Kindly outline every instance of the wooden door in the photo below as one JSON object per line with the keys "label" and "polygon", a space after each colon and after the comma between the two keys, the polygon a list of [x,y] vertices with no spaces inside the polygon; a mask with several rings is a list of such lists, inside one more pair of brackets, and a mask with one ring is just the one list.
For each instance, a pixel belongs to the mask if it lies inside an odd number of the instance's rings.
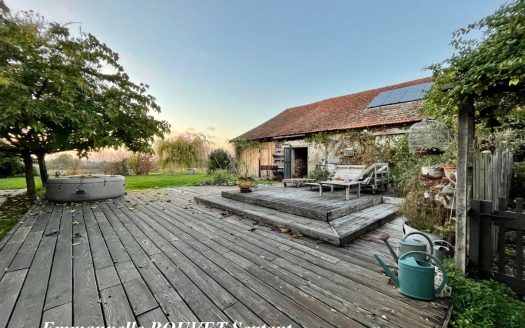
{"label": "wooden door", "polygon": [[284,177],[285,179],[289,179],[292,177],[291,160],[291,153],[292,149],[289,147],[285,148],[284,149]]}

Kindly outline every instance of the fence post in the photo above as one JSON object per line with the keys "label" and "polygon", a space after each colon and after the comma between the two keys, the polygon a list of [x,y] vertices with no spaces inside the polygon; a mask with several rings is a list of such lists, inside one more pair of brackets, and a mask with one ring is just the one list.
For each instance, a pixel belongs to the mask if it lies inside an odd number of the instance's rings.
{"label": "fence post", "polygon": [[471,208],[469,214],[469,241],[468,254],[469,266],[476,271],[479,271],[480,267],[479,259],[480,235],[480,200],[475,199],[471,201]]}
{"label": "fence post", "polygon": [[493,248],[493,228],[492,219],[488,216],[482,214],[490,214],[492,211],[493,205],[491,201],[479,201],[479,216],[480,214],[479,227],[480,231],[479,238],[479,271],[480,277],[486,278],[490,277],[491,272],[491,268],[493,261],[494,257]]}

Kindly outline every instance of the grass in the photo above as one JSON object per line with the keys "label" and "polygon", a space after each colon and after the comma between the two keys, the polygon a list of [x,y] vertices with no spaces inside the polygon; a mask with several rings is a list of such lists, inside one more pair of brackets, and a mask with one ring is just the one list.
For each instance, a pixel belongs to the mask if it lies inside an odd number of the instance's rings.
{"label": "grass", "polygon": [[8,198],[0,207],[0,240],[2,239],[29,209],[33,203],[26,197],[25,193]]}
{"label": "grass", "polygon": [[477,280],[466,277],[456,273],[452,260],[446,260],[445,264],[449,278],[448,285],[452,287],[452,300],[454,307],[452,318],[452,327],[466,328],[471,327],[492,327],[496,328],[501,327],[512,328],[524,327],[523,322],[525,315],[525,302],[520,301],[512,291],[503,284],[492,280]]}
{"label": "grass", "polygon": [[[0,190],[11,189],[24,189],[26,188],[25,177],[21,176],[23,177],[16,177],[0,178]],[[35,177],[35,181],[37,188],[38,189],[42,188],[42,185],[39,177]]]}
{"label": "grass", "polygon": [[[128,190],[138,190],[154,188],[178,187],[195,185],[205,181],[212,180],[214,176],[209,174],[200,172],[194,174],[190,174],[182,172],[176,173],[154,173],[144,176],[126,176],[126,185]],[[0,190],[11,189],[25,189],[25,177],[10,177],[8,178],[0,178]],[[42,188],[41,182],[39,177],[35,177],[35,182],[38,190]],[[258,180],[258,184],[272,184],[272,181]],[[235,181],[235,177],[231,177],[230,180]]]}
{"label": "grass", "polygon": [[126,187],[130,190],[136,190],[154,188],[177,187],[195,185],[207,180],[211,180],[213,176],[206,173],[197,173],[193,174],[181,173],[159,174],[156,173],[145,176],[126,176]]}

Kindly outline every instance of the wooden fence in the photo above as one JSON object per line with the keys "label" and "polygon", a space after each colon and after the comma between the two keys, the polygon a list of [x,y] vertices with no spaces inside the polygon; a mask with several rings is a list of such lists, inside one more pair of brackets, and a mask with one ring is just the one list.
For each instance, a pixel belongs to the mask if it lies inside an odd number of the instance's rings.
{"label": "wooden fence", "polygon": [[[524,250],[525,214],[523,210],[523,198],[516,199],[514,211],[507,211],[506,199],[500,198],[495,212],[493,201],[473,200],[471,204],[470,216],[469,259],[471,266],[483,277],[491,277],[508,285],[520,295],[525,295],[524,264]],[[493,236],[497,230],[497,239]]]}
{"label": "wooden fence", "polygon": [[473,199],[492,201],[494,208],[492,209],[496,211],[498,202],[501,197],[508,199],[511,184],[512,174],[513,156],[511,152],[507,149],[498,148],[494,154],[486,153],[476,153],[473,157]]}

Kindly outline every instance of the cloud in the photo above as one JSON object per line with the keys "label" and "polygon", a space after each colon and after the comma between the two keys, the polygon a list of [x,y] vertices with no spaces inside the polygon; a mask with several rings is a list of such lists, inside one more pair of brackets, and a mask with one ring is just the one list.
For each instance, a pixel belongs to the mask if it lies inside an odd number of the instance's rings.
{"label": "cloud", "polygon": [[216,128],[212,126],[208,126],[210,127],[207,127],[207,130],[211,131],[215,131],[216,129]]}

